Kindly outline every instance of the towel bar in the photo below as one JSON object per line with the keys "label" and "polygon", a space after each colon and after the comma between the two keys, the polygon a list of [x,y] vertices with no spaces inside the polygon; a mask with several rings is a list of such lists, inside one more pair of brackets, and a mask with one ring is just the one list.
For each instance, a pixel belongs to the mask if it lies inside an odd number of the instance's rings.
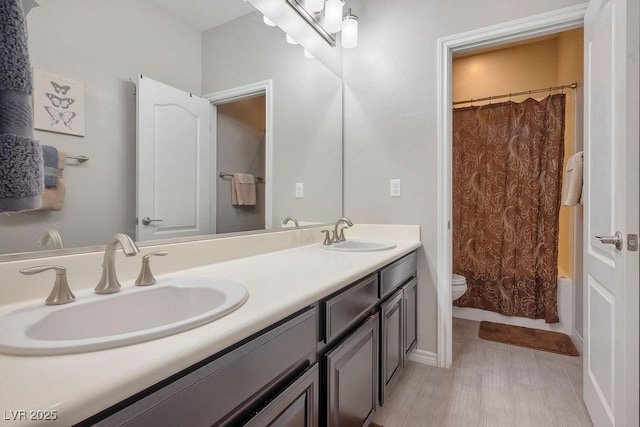
{"label": "towel bar", "polygon": [[[227,178],[232,178],[233,176],[233,174],[228,173],[224,172],[220,172],[218,175],[219,177],[224,179]],[[263,183],[264,181],[265,180],[261,177],[257,177],[257,176],[253,178],[255,178],[256,182]]]}
{"label": "towel bar", "polygon": [[89,157],[80,155],[78,156],[67,156],[68,159],[72,159],[76,160],[80,163],[83,163],[89,160]]}

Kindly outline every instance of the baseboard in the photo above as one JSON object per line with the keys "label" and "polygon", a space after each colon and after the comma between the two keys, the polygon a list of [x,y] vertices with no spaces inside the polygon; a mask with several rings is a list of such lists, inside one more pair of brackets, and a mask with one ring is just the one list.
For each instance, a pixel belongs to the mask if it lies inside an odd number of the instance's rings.
{"label": "baseboard", "polygon": [[412,361],[423,364],[438,367],[438,361],[437,354],[432,352],[417,349],[409,354],[409,360]]}
{"label": "baseboard", "polygon": [[571,337],[574,344],[577,348],[580,354],[583,354],[583,337],[574,329]]}

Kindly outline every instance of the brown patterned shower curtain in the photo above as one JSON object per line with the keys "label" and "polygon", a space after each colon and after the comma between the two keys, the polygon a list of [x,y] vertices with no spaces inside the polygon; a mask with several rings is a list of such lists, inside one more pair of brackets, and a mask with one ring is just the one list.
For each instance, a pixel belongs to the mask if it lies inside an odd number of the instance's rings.
{"label": "brown patterned shower curtain", "polygon": [[467,277],[468,291],[453,304],[460,306],[479,308],[504,314],[538,319],[543,317],[548,324],[558,322],[557,303],[557,273],[558,231],[564,149],[564,128],[565,94],[556,94],[539,101],[531,98],[519,103],[510,102],[453,110],[453,272]]}

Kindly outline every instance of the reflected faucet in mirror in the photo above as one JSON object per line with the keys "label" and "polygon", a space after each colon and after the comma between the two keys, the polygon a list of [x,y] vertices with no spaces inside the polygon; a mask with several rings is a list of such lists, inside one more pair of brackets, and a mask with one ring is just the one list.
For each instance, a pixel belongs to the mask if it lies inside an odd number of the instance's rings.
{"label": "reflected faucet in mirror", "polygon": [[121,286],[117,279],[115,269],[115,255],[118,244],[122,247],[123,251],[126,256],[134,256],[141,251],[128,235],[122,233],[118,233],[112,238],[106,246],[102,267],[103,267],[101,279],[95,288],[95,292],[99,294],[106,294],[115,293],[120,291]]}
{"label": "reflected faucet in mirror", "polygon": [[41,246],[45,246],[51,242],[54,248],[55,249],[63,249],[64,247],[62,239],[58,231],[54,229],[48,229],[41,233],[37,240],[37,244]]}
{"label": "reflected faucet in mirror", "polygon": [[287,225],[292,220],[296,228],[299,228],[299,224],[297,219],[293,216],[287,216],[282,222],[283,225]]}

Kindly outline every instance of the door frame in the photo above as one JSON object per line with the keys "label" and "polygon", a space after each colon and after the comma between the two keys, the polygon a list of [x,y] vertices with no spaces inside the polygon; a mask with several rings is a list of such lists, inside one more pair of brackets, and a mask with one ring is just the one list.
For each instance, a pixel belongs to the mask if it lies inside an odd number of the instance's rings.
{"label": "door frame", "polygon": [[[211,182],[215,184],[218,178],[216,158],[217,140],[216,106],[235,101],[260,95],[264,95],[266,104],[265,125],[265,174],[264,178],[265,194],[265,228],[269,230],[272,226],[273,206],[273,101],[273,81],[271,79],[257,82],[203,95],[203,97],[211,102],[212,108],[211,132],[212,152],[212,169]],[[212,198],[212,203],[210,211],[212,216],[212,225],[215,225],[215,219],[217,211],[217,207],[213,202],[216,198]]]}
{"label": "door frame", "polygon": [[452,365],[452,312],[451,289],[452,261],[452,236],[451,229],[452,207],[452,54],[492,47],[583,27],[585,15],[589,2],[479,29],[438,39],[437,51],[437,118],[438,204],[437,225],[438,259],[436,279],[437,285],[437,366],[448,368]]}

